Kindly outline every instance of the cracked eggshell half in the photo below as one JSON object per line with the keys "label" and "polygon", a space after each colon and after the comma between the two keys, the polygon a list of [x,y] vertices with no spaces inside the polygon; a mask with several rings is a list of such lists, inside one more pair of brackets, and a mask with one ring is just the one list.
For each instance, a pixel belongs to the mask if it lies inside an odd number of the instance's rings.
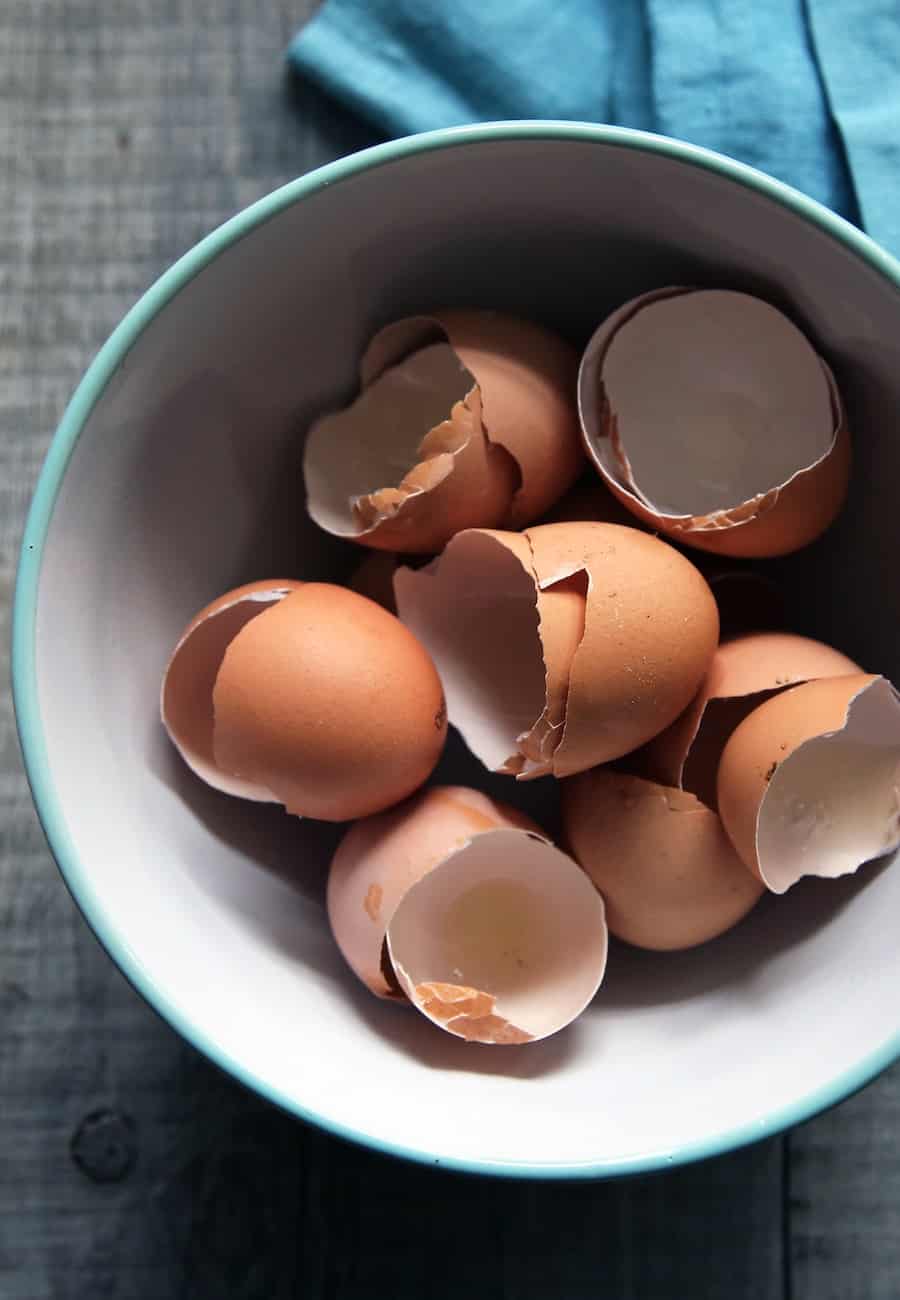
{"label": "cracked eggshell half", "polygon": [[511,1046],[544,1038],[567,1026],[584,1010],[599,988],[606,966],[607,932],[602,898],[579,866],[542,836],[526,830],[498,828],[479,834],[431,869],[404,894],[387,928],[387,948],[398,981],[414,1006],[439,1027],[467,1041]]}
{"label": "cracked eggshell half", "polygon": [[536,587],[526,535],[478,529],[457,533],[439,557],[418,571],[402,567],[394,575],[394,589],[400,618],[431,652],[444,683],[449,715],[473,753],[491,770],[515,775],[525,762],[518,742],[535,728],[545,706],[545,671],[540,638]]}
{"label": "cracked eggshell half", "polygon": [[387,927],[400,901],[413,884],[443,860],[487,830],[515,827],[542,836],[540,828],[521,812],[495,802],[478,791],[465,787],[437,786],[420,792],[396,807],[356,822],[344,835],[332,859],[327,886],[327,910],[333,934],[348,965],[368,988],[379,997],[402,997],[384,948]]}
{"label": "cracked eggshell half", "polygon": [[281,586],[268,582],[237,590],[198,615],[178,644],[163,685],[162,714],[169,733],[198,775],[226,792],[284,804],[289,813],[336,821],[376,812],[407,796],[425,781],[440,757],[446,734],[446,712],[440,680],[427,652],[395,617],[372,602],[344,588],[313,582]]}
{"label": "cracked eggshell half", "polygon": [[718,615],[709,587],[694,566],[672,547],[638,530],[596,522],[536,526],[522,534],[472,529],[454,537],[441,556],[418,572],[400,568],[394,582],[399,614],[433,654],[446,689],[449,715],[474,754],[490,769],[525,778],[548,774],[565,776],[622,755],[638,747],[674,719],[693,697],[708,667],[718,639]]}
{"label": "cracked eggshell half", "polygon": [[805,875],[835,878],[855,871],[862,863],[894,850],[900,842],[900,698],[891,683],[881,676],[860,674],[805,682],[763,702],[735,730],[723,752],[718,775],[718,797],[721,819],[742,860],[773,893],[783,893]]}
{"label": "cracked eggshell half", "polygon": [[717,808],[716,784],[719,761],[730,735],[749,713],[774,693],[808,680],[861,673],[859,666],[836,649],[812,639],[785,632],[759,632],[736,637],[719,644],[701,688],[689,706],[671,726],[648,743],[643,755],[646,773],[657,782],[691,792],[711,808]]}
{"label": "cracked eggshell half", "polygon": [[832,522],[845,500],[849,478],[850,444],[841,399],[831,371],[799,329],[782,313],[755,296],[731,291],[674,287],[648,293],[624,305],[602,324],[588,344],[579,371],[579,412],[587,452],[615,496],[644,523],[690,546],[730,556],[757,557],[787,554],[815,540]]}
{"label": "cracked eggshell half", "polygon": [[361,394],[348,407],[320,418],[309,431],[303,461],[310,517],[329,532],[380,549],[412,553],[435,553],[457,532],[468,527],[520,526],[539,516],[572,485],[584,465],[576,411],[577,355],[567,343],[541,326],[499,312],[450,310],[396,321],[375,335],[360,364]]}
{"label": "cracked eggshell half", "polygon": [[764,892],[763,884],[746,870],[725,832],[718,816],[690,794],[601,767],[562,782],[562,810],[566,844],[604,897],[610,933],[634,945],[655,950],[676,950],[696,946],[729,930],[750,911]]}
{"label": "cracked eggshell half", "polygon": [[519,483],[504,525],[514,530],[533,522],[569,489],[586,466],[577,415],[578,354],[572,346],[550,330],[526,320],[499,312],[443,311],[438,318],[448,340],[478,384],[481,394],[483,420],[488,440],[505,448],[517,467]]}
{"label": "cracked eggshell half", "polygon": [[708,584],[693,564],[668,544],[639,530],[609,524],[546,525],[527,531],[539,588],[542,593],[581,575],[586,583],[583,631],[569,668],[563,728],[552,752],[552,774],[564,777],[621,756],[639,747],[677,716],[694,695],[709,666],[718,641],[718,611]]}

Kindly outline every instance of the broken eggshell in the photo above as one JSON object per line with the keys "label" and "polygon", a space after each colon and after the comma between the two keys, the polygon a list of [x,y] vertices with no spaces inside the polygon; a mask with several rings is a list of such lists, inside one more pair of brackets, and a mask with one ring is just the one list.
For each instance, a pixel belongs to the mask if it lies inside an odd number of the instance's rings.
{"label": "broken eggshell", "polygon": [[437,787],[421,793],[398,808],[356,824],[347,832],[333,859],[327,890],[328,914],[337,943],[353,971],[379,997],[407,996],[415,1007],[446,1031],[468,1040],[498,1044],[524,1043],[556,1032],[581,1012],[599,987],[605,968],[607,937],[602,900],[577,864],[554,847],[529,819],[475,791],[460,787]]}
{"label": "broken eggshell", "polygon": [[413,1005],[439,1027],[468,1041],[497,1044],[517,1044],[544,1038],[567,1026],[584,1010],[599,988],[606,966],[607,938],[603,899],[577,864],[544,838],[516,829],[487,830],[435,867],[411,887],[400,902],[387,930],[388,953],[400,983]]}
{"label": "broken eggshell", "polygon": [[805,875],[833,878],[853,872],[863,863],[895,849],[900,841],[900,695],[884,677],[860,674],[809,681],[766,700],[735,729],[722,755],[718,776],[718,804],[723,823],[745,865],[774,893],[783,893]]}
{"label": "broken eggshell", "polygon": [[467,787],[437,786],[420,792],[392,809],[356,822],[344,835],[332,859],[327,888],[327,908],[333,934],[347,963],[374,994],[383,997],[400,996],[393,973],[385,968],[383,946],[388,923],[405,892],[430,868],[465,842],[486,830],[515,826],[542,835],[539,827],[523,814]]}
{"label": "broken eggshell", "polygon": [[364,597],[328,583],[255,582],[224,596],[196,615],[178,642],[163,679],[161,719],[180,752],[196,774],[223,792],[257,800],[283,803],[289,812],[332,821],[373,813],[407,796],[426,780],[441,754],[446,734],[446,713],[440,680],[426,651],[397,619]]}
{"label": "broken eggshell", "polygon": [[541,515],[573,484],[584,464],[575,405],[577,355],[565,341],[539,325],[497,312],[449,310],[402,320],[383,328],[370,343],[360,365],[361,394],[350,406],[320,418],[309,431],[303,459],[309,514],[325,531],[381,549],[412,553],[436,553],[457,531],[474,526],[520,527]]}
{"label": "broken eggshell", "polygon": [[849,477],[850,443],[839,392],[829,368],[789,318],[758,298],[740,292],[672,287],[642,295],[619,308],[597,329],[584,354],[579,373],[579,411],[586,451],[615,496],[644,523],[690,546],[731,556],[758,557],[788,554],[817,538],[834,519],[845,500]]}
{"label": "broken eggshell", "polygon": [[201,609],[188,624],[176,644],[164,673],[160,699],[161,719],[171,740],[188,766],[206,783],[225,793],[261,802],[277,802],[271,790],[220,769],[215,759],[213,696],[216,679],[228,646],[248,622],[303,585],[300,581],[281,579],[250,583],[227,592]]}
{"label": "broken eggshell", "polygon": [[762,883],[748,872],[732,846],[717,815],[691,795],[600,766],[562,783],[562,811],[566,845],[604,897],[610,933],[636,946],[663,951],[693,947],[728,931],[752,909],[764,891]]}
{"label": "broken eggshell", "polygon": [[773,694],[810,679],[861,673],[859,666],[835,648],[809,638],[785,632],[761,632],[735,637],[720,644],[697,696],[671,726],[648,743],[643,754],[645,773],[660,783],[691,792],[711,808],[716,808],[717,773],[722,752],[732,732],[749,713]]}
{"label": "broken eggshell", "polygon": [[471,529],[454,537],[440,557],[416,572],[401,567],[393,580],[400,616],[431,651],[444,682],[450,718],[474,753],[489,769],[526,778],[549,774],[563,777],[632,751],[674,720],[694,695],[708,667],[718,639],[718,615],[709,587],[695,567],[676,550],[646,533],[616,525],[586,522],[537,526],[520,533]]}

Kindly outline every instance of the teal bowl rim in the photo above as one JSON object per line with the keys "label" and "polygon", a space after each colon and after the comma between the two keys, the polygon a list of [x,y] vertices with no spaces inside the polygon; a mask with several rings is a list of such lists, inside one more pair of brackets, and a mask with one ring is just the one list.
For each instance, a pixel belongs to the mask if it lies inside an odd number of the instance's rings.
{"label": "teal bowl rim", "polygon": [[273,191],[216,228],[165,272],[129,311],[94,358],[66,408],[45,459],[26,522],[20,553],[13,609],[12,652],[13,699],[25,766],[38,815],[62,876],[88,924],[130,983],[173,1028],[210,1060],[252,1090],[284,1110],[331,1133],[381,1152],[428,1165],[487,1175],[542,1179],[594,1179],[626,1176],[668,1168],[723,1154],[787,1129],[810,1118],[859,1090],[900,1057],[900,1029],[885,1043],[825,1085],[749,1124],[730,1128],[703,1140],[608,1161],[560,1162],[498,1161],[445,1157],[384,1140],[310,1110],[285,1093],[262,1080],[204,1033],[155,985],[151,974],[117,934],[115,921],[92,884],[90,872],[77,855],[50,772],[39,707],[35,660],[37,598],[43,550],[58,492],[80,432],[115,371],[142,332],[171,299],[226,248],[287,207],[313,193],[368,170],[419,154],[457,146],[509,140],[550,140],[579,141],[653,153],[718,174],[781,205],[826,232],[900,289],[900,264],[857,228],[800,192],[744,164],[696,146],[641,131],[588,123],[555,121],[511,121],[443,129],[384,143],[327,164]]}

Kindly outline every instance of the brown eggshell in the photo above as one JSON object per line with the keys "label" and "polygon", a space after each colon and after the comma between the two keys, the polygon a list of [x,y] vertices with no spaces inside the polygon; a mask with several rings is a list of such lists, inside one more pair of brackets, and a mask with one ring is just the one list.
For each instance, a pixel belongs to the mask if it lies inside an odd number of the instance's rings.
{"label": "brown eggshell", "polygon": [[605,899],[610,933],[637,946],[661,951],[694,947],[730,929],[750,911],[764,891],[761,883],[749,874],[734,850],[717,816],[689,794],[600,767],[562,782],[562,804],[566,843]]}
{"label": "brown eggshell", "polygon": [[438,558],[417,571],[402,567],[395,573],[394,588],[400,618],[428,648],[440,672],[452,720],[473,753],[490,769],[515,775],[525,762],[518,738],[530,736],[546,706],[546,670],[542,654],[536,587],[526,535],[488,530],[468,530],[456,535]]}
{"label": "brown eggshell", "polygon": [[473,529],[457,536],[435,562],[416,573],[400,568],[394,578],[400,615],[432,652],[444,682],[451,718],[472,750],[490,769],[529,778],[551,772],[561,777],[629,752],[672,721],[696,692],[715,650],[718,627],[716,606],[706,583],[693,565],[670,546],[634,529],[594,523],[542,525],[518,534]]}
{"label": "brown eggshell", "polygon": [[193,771],[210,785],[227,793],[261,802],[271,802],[275,799],[270,790],[220,771],[216,765],[213,750],[213,687],[228,645],[246,624],[304,584],[290,579],[274,579],[253,582],[230,591],[211,602],[196,614],[179,638],[164,674],[160,700],[161,719],[180,754]]}
{"label": "brown eggshell", "polygon": [[360,363],[362,393],[348,408],[322,417],[308,432],[304,463],[309,513],[326,530],[380,549],[419,554],[435,553],[457,532],[469,527],[517,526],[540,514],[573,483],[584,463],[575,408],[577,357],[568,344],[541,327],[498,312],[449,311],[397,321],[376,334]]}
{"label": "brown eggshell", "polygon": [[602,982],[607,956],[607,930],[602,899],[579,866],[542,837],[519,829],[496,828],[475,836],[414,883],[400,901],[386,931],[387,949],[398,980],[414,1006],[440,1028],[467,1041],[498,1045],[513,1045],[541,1039],[565,1027],[584,1010]]}
{"label": "brown eggshell", "polygon": [[249,623],[230,642],[219,669],[213,693],[215,724],[213,742],[215,762],[220,769],[269,789],[290,812],[332,821],[375,813],[405,797],[425,781],[440,756],[446,733],[446,713],[440,681],[428,653],[399,621],[373,602],[342,587],[308,582]]}
{"label": "brown eggshell", "polygon": [[534,521],[571,487],[585,466],[576,406],[579,355],[566,341],[544,327],[511,315],[497,312],[444,310],[435,315],[465,367],[476,378],[482,397],[484,427],[492,444],[504,447],[517,465],[521,481],[503,525],[516,530]]}
{"label": "brown eggshell", "polygon": [[[586,450],[613,494],[646,525],[690,546],[728,556],[753,557],[783,555],[810,543],[826,529],[842,507],[849,481],[850,442],[839,393],[831,371],[787,318],[757,298],[724,290],[698,290],[675,287],[647,294],[624,305],[597,329],[584,354],[579,374],[579,409]],[[709,432],[707,472],[694,468],[682,445],[670,445],[682,409],[705,367],[709,377],[709,392],[695,405],[723,406],[721,430],[733,428],[737,444],[732,461],[722,464],[726,440]],[[693,493],[691,510],[662,507],[645,485],[648,473],[660,484],[676,482],[672,464],[684,470],[682,495]],[[647,430],[643,440],[659,444],[649,463],[642,451],[643,469],[634,463],[635,448],[628,432],[638,427]],[[719,483],[714,507],[697,494],[697,485]],[[754,485],[741,491],[740,482]]]}
{"label": "brown eggshell", "polygon": [[717,609],[709,587],[697,569],[670,545],[637,530],[610,524],[552,524],[527,530],[541,589],[580,572],[588,574],[584,634],[572,660],[563,734],[553,754],[552,771],[561,778],[635,750],[673,720],[693,697],[709,666],[719,638]]}
{"label": "brown eggshell", "polygon": [[721,754],[731,733],[752,710],[773,693],[808,680],[859,673],[862,669],[840,651],[812,639],[785,632],[761,632],[737,637],[719,644],[701,688],[689,706],[670,727],[648,743],[645,753],[647,773],[657,782],[690,791],[710,807],[716,808],[716,779]]}
{"label": "brown eggshell", "polygon": [[477,791],[463,787],[438,786],[421,792],[394,808],[356,822],[344,835],[332,859],[327,888],[327,908],[333,934],[349,967],[379,997],[403,998],[390,965],[385,960],[384,943],[387,927],[402,897],[417,880],[471,838],[489,829],[516,827],[542,835],[539,827],[518,811],[497,803]]}
{"label": "brown eggshell", "polygon": [[537,609],[539,621],[539,636],[545,671],[545,701],[543,711],[531,731],[518,738],[519,750],[527,758],[518,775],[533,777],[551,773],[553,769],[553,756],[560,742],[565,722],[569,691],[569,680],[573,658],[584,636],[586,608],[587,574],[579,572],[543,589],[537,588]]}
{"label": "brown eggshell", "polygon": [[753,711],[733,733],[721,757],[718,779],[718,800],[722,821],[743,862],[774,892],[783,893],[803,875],[834,877],[854,871],[861,863],[895,848],[900,838],[900,696],[883,677],[860,674],[807,682],[770,698]]}

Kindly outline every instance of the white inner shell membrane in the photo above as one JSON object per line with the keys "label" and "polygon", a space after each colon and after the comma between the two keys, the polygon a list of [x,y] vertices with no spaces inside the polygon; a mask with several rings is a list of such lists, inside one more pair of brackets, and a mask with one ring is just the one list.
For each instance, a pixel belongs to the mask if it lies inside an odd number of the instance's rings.
{"label": "white inner shell membrane", "polygon": [[357,498],[398,484],[419,461],[419,448],[427,433],[449,418],[453,405],[467,396],[476,382],[447,342],[439,342],[425,346],[383,372],[349,407],[321,418],[309,431],[303,467],[311,513],[320,525],[337,532],[353,531],[352,505]]}
{"label": "white inner shell membrane", "polygon": [[407,891],[387,930],[391,956],[414,986],[437,981],[472,988],[496,997],[495,1013],[536,1038],[554,1032],[579,1014],[596,991],[604,972],[607,940],[603,902],[591,883],[571,858],[527,831],[504,829],[478,835]]}
{"label": "white inner shell membrane", "polygon": [[545,702],[545,671],[540,637],[535,581],[512,552],[495,539],[474,531],[457,534],[439,558],[417,572],[402,567],[395,575],[394,586],[399,616],[430,652],[444,687],[449,720],[458,728],[471,751],[491,770],[497,770],[518,753],[517,737],[528,732],[542,713]]}
{"label": "white inner shell membrane", "polygon": [[757,849],[761,872],[773,892],[785,892],[802,874],[833,878],[852,872],[862,863],[895,849],[900,841],[900,699],[890,683],[881,678],[857,695],[850,705],[844,730],[804,742],[775,771],[761,806],[757,829]]}
{"label": "white inner shell membrane", "polygon": [[739,505],[782,484],[826,454],[834,441],[835,423],[828,383],[822,364],[804,335],[776,309],[748,295],[721,291],[697,291],[655,302],[642,309],[616,332],[602,362],[602,381],[639,497],[658,513],[680,516],[704,515]]}

